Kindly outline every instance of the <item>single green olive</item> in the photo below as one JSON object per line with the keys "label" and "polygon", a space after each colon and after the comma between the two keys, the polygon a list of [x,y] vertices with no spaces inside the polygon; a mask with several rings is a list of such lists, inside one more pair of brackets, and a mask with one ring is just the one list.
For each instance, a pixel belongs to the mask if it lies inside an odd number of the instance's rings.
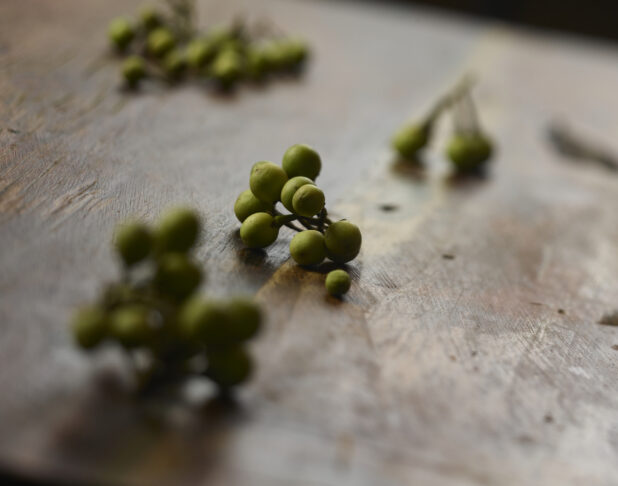
{"label": "single green olive", "polygon": [[261,50],[257,48],[249,48],[246,53],[246,71],[249,78],[256,80],[258,80],[265,76],[268,70],[268,61]]}
{"label": "single green olive", "polygon": [[155,232],[155,237],[156,247],[159,252],[184,252],[189,250],[196,242],[200,231],[201,225],[200,217],[194,210],[184,207],[177,207],[165,211],[161,217]]}
{"label": "single green olive", "polygon": [[289,178],[299,176],[303,176],[315,181],[321,170],[321,159],[318,153],[312,148],[305,144],[295,144],[286,150],[283,157],[282,164],[283,169],[287,174]]}
{"label": "single green olive", "polygon": [[336,269],[328,273],[325,282],[325,286],[328,293],[333,296],[340,296],[348,292],[349,288],[350,290],[351,282],[350,275],[345,271],[340,269]]}
{"label": "single green olive", "polygon": [[80,309],[74,314],[71,325],[72,332],[75,340],[79,346],[85,349],[90,349],[96,347],[106,337],[108,329],[108,323],[106,314],[104,310],[97,306],[88,306]]}
{"label": "single green olive", "polygon": [[226,349],[213,351],[209,351],[207,355],[208,361],[207,375],[218,385],[223,388],[227,388],[235,386],[245,381],[250,377],[253,367],[251,358],[245,349],[241,346],[236,346]]}
{"label": "single green olive", "polygon": [[128,46],[135,36],[135,32],[129,20],[123,17],[119,17],[111,21],[108,28],[108,37],[115,47],[119,50],[125,50]]}
{"label": "single green olive", "polygon": [[229,87],[241,77],[243,72],[243,63],[242,58],[238,53],[233,50],[226,49],[221,51],[214,60],[211,67],[211,74],[216,81],[223,87]]}
{"label": "single green olive", "polygon": [[154,8],[150,6],[145,6],[140,10],[139,14],[140,20],[142,25],[146,31],[150,31],[154,29],[163,25],[162,15]]}
{"label": "single green olive", "polygon": [[202,273],[199,267],[184,253],[168,253],[158,257],[155,279],[155,284],[160,291],[175,298],[182,299],[188,296],[194,292],[202,281]]}
{"label": "single green olive", "polygon": [[183,53],[177,49],[173,49],[165,55],[162,66],[165,72],[168,77],[173,80],[177,79],[181,77],[186,67],[186,60]]}
{"label": "single green olive", "polygon": [[124,61],[122,65],[122,74],[125,80],[130,87],[136,87],[141,80],[147,76],[146,65],[143,58],[139,56],[129,56]]}
{"label": "single green olive", "polygon": [[247,217],[240,227],[240,235],[243,242],[248,248],[264,248],[276,241],[279,231],[279,226],[276,225],[274,219],[270,214],[263,212],[258,212]]}
{"label": "single green olive", "polygon": [[128,304],[120,307],[111,312],[109,319],[110,327],[110,334],[123,346],[129,349],[147,345],[152,333],[149,321],[150,309],[144,305],[140,304]]}
{"label": "single green olive", "polygon": [[491,156],[492,152],[492,145],[488,138],[482,135],[468,135],[460,134],[452,137],[447,146],[447,155],[458,171],[464,172],[477,169],[486,163]]}
{"label": "single green olive", "polygon": [[302,40],[298,39],[289,39],[285,44],[286,52],[291,64],[294,66],[297,66],[303,63],[307,58],[309,54],[309,49],[307,43]]}
{"label": "single green olive", "polygon": [[272,209],[272,204],[266,203],[261,201],[254,196],[250,189],[247,189],[239,195],[234,205],[234,212],[238,220],[242,223],[250,215],[260,212],[266,212]]}
{"label": "single green olive", "polygon": [[200,297],[193,297],[185,302],[179,312],[178,321],[180,328],[181,335],[186,339],[203,345],[212,346],[228,345],[234,343],[235,339],[230,331],[229,318],[225,306],[219,301],[204,299]]}
{"label": "single green olive", "polygon": [[216,53],[216,51],[213,44],[202,38],[191,40],[186,49],[186,54],[187,64],[193,69],[199,69],[205,66],[209,62],[210,62]]}
{"label": "single green olive", "polygon": [[291,240],[289,248],[292,258],[300,265],[316,265],[322,262],[326,257],[326,249],[323,234],[316,230],[305,230],[296,234]]}
{"label": "single green olive", "polygon": [[149,228],[145,224],[138,222],[128,222],[118,226],[114,241],[116,250],[125,264],[125,265],[130,266],[143,260],[149,255],[152,249],[153,239]]}
{"label": "single green olive", "polygon": [[300,187],[295,193],[292,200],[295,214],[306,217],[310,217],[320,212],[324,208],[325,202],[325,197],[323,192],[315,185],[307,184]]}
{"label": "single green olive", "polygon": [[271,162],[266,161],[262,161],[254,164],[251,170],[249,182],[251,191],[257,199],[266,203],[273,204],[279,200],[282,189],[288,179],[286,172],[282,168]]}
{"label": "single green olive", "polygon": [[426,146],[430,137],[430,128],[428,124],[424,123],[411,123],[402,127],[401,129],[397,131],[392,140],[392,146],[398,153],[402,157],[406,159],[412,159],[417,155],[418,151]]}
{"label": "single green olive", "polygon": [[297,176],[289,179],[284,185],[281,191],[280,199],[285,208],[289,210],[290,212],[294,212],[293,202],[293,198],[297,190],[301,187],[307,184],[315,185],[313,181],[307,177],[301,176]]}
{"label": "single green olive", "polygon": [[339,221],[329,225],[324,234],[326,248],[328,257],[335,262],[340,263],[345,263],[354,259],[360,251],[362,240],[361,232],[357,226],[347,221]]}
{"label": "single green olive", "polygon": [[241,342],[252,338],[258,333],[261,327],[263,319],[262,313],[259,305],[253,299],[242,297],[236,297],[224,303],[224,307],[231,337],[234,342]]}
{"label": "single green olive", "polygon": [[174,36],[170,30],[164,27],[158,27],[148,34],[146,43],[148,52],[154,57],[161,58],[171,50],[175,46],[176,42]]}

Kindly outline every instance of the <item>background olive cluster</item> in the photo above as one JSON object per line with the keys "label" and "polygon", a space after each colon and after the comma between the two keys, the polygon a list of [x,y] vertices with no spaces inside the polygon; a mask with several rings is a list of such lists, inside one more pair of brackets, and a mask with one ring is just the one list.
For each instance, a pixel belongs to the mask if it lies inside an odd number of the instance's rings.
{"label": "background olive cluster", "polygon": [[114,19],[109,25],[108,34],[110,41],[118,53],[126,57],[122,65],[122,76],[129,87],[136,88],[145,77],[156,78],[176,82],[189,77],[208,80],[220,88],[229,89],[241,80],[261,81],[272,75],[300,72],[308,55],[307,45],[301,40],[274,33],[274,29],[263,26],[250,29],[241,21],[212,28],[204,32],[197,31],[193,25],[193,2],[186,0],[167,0],[172,6],[169,13],[148,6],[142,9],[136,22],[124,17]]}
{"label": "background olive cluster", "polygon": [[252,362],[245,345],[259,330],[262,320],[260,309],[253,301],[245,298],[236,298],[229,300],[212,300],[196,295],[196,291],[205,276],[191,253],[200,233],[201,223],[197,214],[188,208],[175,208],[164,213],[154,228],[140,222],[127,222],[118,226],[115,237],[115,248],[122,262],[123,274],[119,282],[108,285],[96,303],[79,309],[73,318],[72,329],[77,344],[88,351],[106,342],[117,343],[133,357],[142,356],[146,365],[136,370],[143,383],[154,383],[156,378],[201,375],[209,378],[224,389],[240,384],[250,376]]}
{"label": "background olive cluster", "polygon": [[[245,245],[250,248],[264,248],[276,241],[283,225],[297,232],[291,241],[289,247],[292,258],[300,265],[307,266],[318,265],[327,258],[339,264],[344,264],[354,259],[359,253],[362,240],[361,233],[358,227],[345,220],[333,222],[329,217],[326,209],[324,192],[316,186],[315,181],[321,170],[321,158],[315,150],[304,144],[295,144],[284,153],[281,167],[269,161],[261,161],[254,164],[250,173],[249,184],[250,188],[239,195],[234,206],[235,215],[241,223],[240,236]],[[350,277],[344,270],[338,270],[326,279],[327,290],[334,295],[344,294],[350,287]],[[277,209],[278,202],[289,212],[284,214]]]}
{"label": "background olive cluster", "polygon": [[469,77],[465,79],[451,91],[437,101],[430,112],[423,120],[406,123],[396,132],[392,139],[392,146],[403,159],[418,163],[420,152],[425,149],[431,140],[435,124],[440,116],[448,109],[452,112],[454,128],[453,133],[446,146],[446,156],[457,172],[466,173],[477,171],[483,168],[490,158],[493,151],[492,143],[488,136],[484,133],[480,125],[477,112],[470,93],[471,84]]}

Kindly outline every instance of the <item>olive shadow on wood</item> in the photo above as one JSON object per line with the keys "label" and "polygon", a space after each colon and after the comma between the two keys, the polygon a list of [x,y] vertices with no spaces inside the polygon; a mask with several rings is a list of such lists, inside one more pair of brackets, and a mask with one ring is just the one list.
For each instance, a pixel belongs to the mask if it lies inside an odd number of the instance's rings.
{"label": "olive shadow on wood", "polygon": [[422,157],[417,157],[413,159],[408,159],[398,156],[394,156],[391,164],[390,165],[392,172],[400,176],[403,176],[418,182],[425,181],[427,178],[427,173],[426,164]]}

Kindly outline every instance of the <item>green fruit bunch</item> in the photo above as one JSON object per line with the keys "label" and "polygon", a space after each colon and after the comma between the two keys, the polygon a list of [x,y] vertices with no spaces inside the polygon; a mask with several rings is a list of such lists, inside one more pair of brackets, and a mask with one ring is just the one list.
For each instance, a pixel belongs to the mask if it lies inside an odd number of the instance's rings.
{"label": "green fruit bunch", "polygon": [[218,88],[230,89],[242,80],[261,81],[275,75],[300,72],[309,54],[308,46],[304,41],[290,37],[266,35],[262,32],[257,32],[241,22],[234,22],[228,25],[213,27],[203,32],[197,31],[192,24],[195,11],[192,0],[176,0],[175,7],[168,12],[149,7],[142,9],[136,21],[126,17],[115,18],[108,27],[108,37],[115,51],[124,57],[121,73],[126,85],[136,89],[144,78],[154,78],[174,82],[189,78],[207,79]]}
{"label": "green fruit bunch", "polygon": [[115,233],[114,246],[122,264],[123,278],[118,282],[108,285],[97,302],[79,309],[74,315],[71,326],[75,341],[82,349],[91,350],[107,343],[115,343],[131,354],[138,352],[148,356],[146,369],[138,370],[140,375],[152,378],[171,375],[183,377],[198,375],[207,377],[223,389],[235,386],[250,378],[252,363],[245,344],[257,334],[262,324],[262,316],[259,306],[249,298],[236,298],[225,300],[208,299],[197,294],[197,290],[204,277],[203,272],[191,254],[201,230],[201,219],[192,209],[176,208],[164,213],[154,227],[133,220],[119,225]]}
{"label": "green fruit bunch", "polygon": [[476,110],[470,94],[471,82],[469,78],[465,78],[460,84],[439,99],[425,118],[419,121],[408,122],[396,131],[391,141],[392,147],[402,159],[413,162],[418,163],[420,154],[429,145],[435,124],[441,114],[448,110],[452,110],[455,126],[454,132],[447,145],[446,155],[457,173],[473,172],[482,169],[491,157],[493,150],[492,143],[488,136],[481,129]]}
{"label": "green fruit bunch", "polygon": [[[272,162],[262,161],[255,163],[250,171],[249,188],[239,195],[234,205],[234,213],[241,223],[240,236],[244,244],[249,248],[265,248],[276,241],[283,226],[297,232],[289,243],[290,256],[301,266],[314,266],[320,264],[327,258],[338,264],[344,264],[353,260],[359,253],[362,241],[361,233],[358,227],[347,220],[333,221],[329,218],[325,205],[325,195],[315,182],[321,170],[321,158],[314,149],[304,144],[296,144],[289,148],[284,154],[281,166]],[[280,211],[278,207],[279,202],[288,213]]]}

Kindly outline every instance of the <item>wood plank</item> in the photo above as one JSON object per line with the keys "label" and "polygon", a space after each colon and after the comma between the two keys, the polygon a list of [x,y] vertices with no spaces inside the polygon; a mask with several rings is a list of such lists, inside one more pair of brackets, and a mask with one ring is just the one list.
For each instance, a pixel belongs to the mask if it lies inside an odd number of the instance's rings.
{"label": "wood plank", "polygon": [[[566,165],[544,145],[544,128],[551,117],[562,114],[611,143],[618,127],[618,52],[615,48],[442,17],[424,11],[320,2],[263,1],[201,2],[202,22],[226,20],[239,11],[267,17],[309,39],[316,53],[305,76],[221,99],[194,85],[171,90],[150,86],[135,98],[118,90],[115,60],[105,54],[104,30],[110,17],[134,10],[138,2],[24,1],[0,2],[0,387],[0,463],[9,470],[35,477],[117,484],[301,485],[446,484],[615,484],[618,477],[618,358],[616,329],[595,324],[603,313],[616,307],[618,263],[617,179],[602,170]],[[207,400],[209,390],[192,383],[181,400],[168,397],[140,403],[127,392],[124,363],[117,352],[104,350],[93,359],[74,350],[65,326],[72,307],[93,297],[104,281],[116,276],[108,238],[116,221],[132,214],[148,218],[175,201],[192,203],[206,215],[207,226],[199,256],[210,273],[204,290],[215,295],[254,291],[268,309],[269,326],[254,348],[260,367],[255,380],[241,391],[237,408]],[[249,166],[258,159],[278,160],[286,147],[301,140],[318,147],[325,163],[320,181],[333,212],[359,223],[364,235],[363,252],[351,266],[355,284],[342,303],[325,298],[320,274],[300,270],[287,261],[287,237],[260,256],[241,249],[231,205],[247,183]],[[481,80],[478,92],[483,120],[499,144],[500,152],[486,180],[452,181],[438,148],[430,153],[425,176],[393,163],[387,141],[394,128],[409,115],[418,115],[465,70],[477,71]],[[435,145],[440,148],[449,128],[446,122]],[[381,211],[384,202],[397,206],[395,211]]]}

